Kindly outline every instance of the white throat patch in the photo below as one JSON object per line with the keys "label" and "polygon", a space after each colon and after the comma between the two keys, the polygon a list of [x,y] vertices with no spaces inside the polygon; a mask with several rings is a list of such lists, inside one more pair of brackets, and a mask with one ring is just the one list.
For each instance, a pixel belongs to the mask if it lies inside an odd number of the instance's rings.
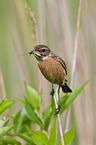
{"label": "white throat patch", "polygon": [[50,56],[46,56],[44,57],[43,55],[43,60],[45,60]]}

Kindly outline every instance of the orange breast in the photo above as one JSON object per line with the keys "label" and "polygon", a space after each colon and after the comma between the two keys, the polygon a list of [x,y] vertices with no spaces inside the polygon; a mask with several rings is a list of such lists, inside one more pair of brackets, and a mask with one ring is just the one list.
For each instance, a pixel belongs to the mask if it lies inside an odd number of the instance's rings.
{"label": "orange breast", "polygon": [[65,71],[63,67],[59,61],[51,58],[47,58],[49,59],[45,59],[44,61],[38,63],[38,66],[45,78],[49,81],[54,84],[62,84],[64,81],[66,76],[65,75]]}

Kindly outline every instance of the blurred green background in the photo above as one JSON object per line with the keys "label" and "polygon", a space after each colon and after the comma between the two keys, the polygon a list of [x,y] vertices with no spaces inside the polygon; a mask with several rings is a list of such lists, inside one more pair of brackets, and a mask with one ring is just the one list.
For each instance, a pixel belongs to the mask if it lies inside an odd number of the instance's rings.
{"label": "blurred green background", "polygon": [[[27,10],[25,0],[0,0],[0,70],[3,76],[5,87],[8,98],[18,97],[22,98],[25,94],[24,87],[24,81],[26,81],[28,85],[30,85],[38,90],[38,70],[37,63],[36,59],[31,56],[25,55],[20,56],[21,54],[26,53],[30,50],[37,44],[32,37],[33,33],[33,28],[30,17]],[[78,46],[78,50],[76,68],[74,86],[82,84],[86,81],[90,80],[89,85],[88,83],[83,92],[74,102],[72,106],[71,116],[70,123],[75,117],[76,121],[76,136],[73,142],[74,145],[91,145],[96,144],[96,125],[95,127],[96,117],[95,109],[96,103],[96,88],[95,90],[96,82],[96,61],[95,63],[96,48],[96,0],[86,1],[88,0],[83,0],[82,3],[81,15],[80,24],[80,31]],[[72,63],[74,46],[76,27],[78,11],[79,4],[79,0],[27,0],[27,4],[31,9],[34,14],[34,18],[36,19],[37,27],[38,39],[38,43],[42,43],[47,45],[51,48],[53,52],[61,56],[65,61],[67,65],[68,69],[68,74],[67,78],[69,83],[71,78]],[[51,84],[45,80],[45,79],[39,72],[40,83],[39,88],[42,88],[43,94],[43,102],[42,109],[50,104],[50,98],[49,93],[51,89]],[[17,102],[10,111],[13,113],[18,111],[18,109],[22,108],[21,103]],[[3,99],[2,83],[0,86],[0,95]],[[62,122],[64,125],[64,121],[65,113],[62,118]]]}

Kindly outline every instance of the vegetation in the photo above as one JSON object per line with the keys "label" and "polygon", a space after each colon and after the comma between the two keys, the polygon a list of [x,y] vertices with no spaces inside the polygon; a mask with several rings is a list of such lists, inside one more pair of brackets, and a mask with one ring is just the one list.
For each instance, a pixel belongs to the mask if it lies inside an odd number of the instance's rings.
{"label": "vegetation", "polygon": [[[25,142],[26,140],[26,145],[50,145],[55,145],[57,139],[57,145],[61,145],[62,144],[60,138],[58,141],[57,138],[57,130],[56,123],[57,117],[58,116],[54,115],[55,105],[53,98],[51,100],[51,105],[50,105],[42,111],[42,118],[40,118],[40,102],[38,93],[36,90],[29,86],[25,83],[25,87],[26,95],[25,99],[16,98],[20,101],[20,102],[24,104],[24,107],[15,114],[16,115],[11,116],[7,120],[8,116],[6,115],[4,115],[5,110],[15,103],[16,103],[14,100],[10,99],[5,99],[0,102],[0,114],[4,114],[2,116],[2,120],[0,120],[0,144],[4,145],[11,144],[15,144],[19,145],[21,144],[19,140],[19,138],[22,138]],[[84,85],[73,88],[73,92],[70,94],[68,94],[68,93],[61,98],[61,110],[60,114],[62,114],[66,109],[73,101],[78,95],[82,90],[86,84],[86,82]],[[75,121],[74,121],[72,126],[69,131],[64,134],[63,136],[65,145],[67,145],[72,141],[74,137],[74,133]],[[54,120],[51,128],[49,131],[49,127],[50,125],[52,120]],[[35,132],[32,128],[33,125],[35,125],[36,130]],[[9,125],[11,120],[11,125]]]}
{"label": "vegetation", "polygon": [[[96,130],[95,122],[96,120],[95,109],[96,91],[95,86],[96,82],[95,78],[96,70],[96,65],[94,60],[96,53],[96,43],[95,39],[96,31],[96,0],[87,1],[77,0],[8,0],[0,0],[0,143],[1,145],[18,144],[62,144],[63,138],[65,144],[78,145],[92,145],[96,143],[96,136],[95,138]],[[68,73],[67,77],[68,83],[73,90],[72,94],[65,94],[65,95],[61,92],[60,96],[61,100],[61,111],[59,115],[54,115],[55,111],[56,105],[53,98],[57,98],[56,99],[58,105],[57,89],[55,85],[56,92],[54,97],[52,98],[49,94],[51,90],[51,85],[42,75],[38,70],[36,58],[27,55],[28,51],[32,50],[35,45],[41,43],[49,46],[52,51],[60,56],[66,62]],[[87,80],[90,80],[89,83],[85,86]]]}

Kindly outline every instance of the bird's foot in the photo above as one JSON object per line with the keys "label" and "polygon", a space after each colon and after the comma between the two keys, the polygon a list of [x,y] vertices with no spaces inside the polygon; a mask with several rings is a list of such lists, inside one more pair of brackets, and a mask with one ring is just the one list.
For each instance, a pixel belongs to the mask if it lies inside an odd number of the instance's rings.
{"label": "bird's foot", "polygon": [[58,108],[55,109],[55,114],[53,115],[59,114],[60,110],[60,106],[59,104]]}
{"label": "bird's foot", "polygon": [[50,95],[54,96],[55,91],[54,90],[53,88],[52,91],[51,90]]}

